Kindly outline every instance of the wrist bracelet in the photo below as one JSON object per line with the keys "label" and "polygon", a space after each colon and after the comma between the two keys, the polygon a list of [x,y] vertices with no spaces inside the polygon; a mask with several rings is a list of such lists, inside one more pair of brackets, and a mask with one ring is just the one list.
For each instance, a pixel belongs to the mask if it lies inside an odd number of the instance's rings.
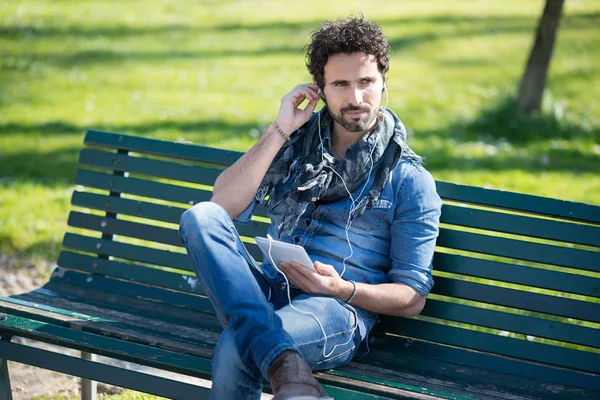
{"label": "wrist bracelet", "polygon": [[283,132],[283,131],[275,121],[273,121],[271,125],[281,134],[286,141],[290,141],[290,136]]}
{"label": "wrist bracelet", "polygon": [[358,293],[358,288],[355,282],[353,281],[348,281],[352,283],[354,288],[353,292],[351,296],[345,303],[350,305],[353,300],[355,299]]}

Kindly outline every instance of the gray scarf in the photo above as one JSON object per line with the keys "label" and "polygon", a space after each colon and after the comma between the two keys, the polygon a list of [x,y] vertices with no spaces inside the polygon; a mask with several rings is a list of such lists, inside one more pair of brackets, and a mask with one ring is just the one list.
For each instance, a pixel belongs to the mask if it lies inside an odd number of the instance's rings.
{"label": "gray scarf", "polygon": [[333,119],[325,106],[319,112],[315,112],[307,123],[301,127],[283,147],[275,157],[262,182],[256,196],[257,201],[262,201],[268,192],[276,185],[292,182],[291,190],[285,192],[281,198],[270,197],[267,207],[279,205],[282,201],[286,205],[281,222],[277,228],[278,236],[283,232],[291,235],[310,202],[332,203],[346,197],[365,182],[372,167],[379,165],[372,186],[367,196],[360,200],[349,217],[352,220],[362,215],[367,207],[371,208],[378,199],[389,177],[391,171],[402,157],[410,159],[414,162],[421,163],[422,159],[411,150],[406,143],[406,132],[403,124],[391,110],[384,108],[380,109],[379,121],[375,128],[347,150],[344,159],[337,161],[333,156],[327,142],[322,140],[323,131],[333,128]]}

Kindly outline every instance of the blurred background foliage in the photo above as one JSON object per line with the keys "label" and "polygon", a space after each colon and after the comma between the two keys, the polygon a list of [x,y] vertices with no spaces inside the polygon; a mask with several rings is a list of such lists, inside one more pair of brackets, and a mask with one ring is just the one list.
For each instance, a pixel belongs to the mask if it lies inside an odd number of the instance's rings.
{"label": "blurred background foliage", "polygon": [[528,118],[515,110],[514,99],[544,4],[543,0],[463,1],[278,1],[254,0],[232,1],[82,1],[4,0],[0,5],[0,255],[56,260],[66,222],[78,155],[86,129],[93,128],[247,151],[277,114],[280,98],[298,83],[309,81],[302,50],[311,32],[323,20],[363,13],[365,17],[381,24],[392,46],[388,104],[409,127],[409,144],[426,159],[426,165],[436,179],[600,204],[600,2],[593,0],[566,0],[540,115]]}

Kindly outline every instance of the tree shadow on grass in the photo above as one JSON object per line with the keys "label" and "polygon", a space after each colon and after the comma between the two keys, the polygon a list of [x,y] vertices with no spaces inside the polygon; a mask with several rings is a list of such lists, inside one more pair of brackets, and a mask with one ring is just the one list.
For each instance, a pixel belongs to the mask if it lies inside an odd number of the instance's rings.
{"label": "tree shadow on grass", "polygon": [[564,104],[555,103],[550,99],[545,99],[545,105],[539,114],[532,116],[527,115],[518,109],[515,98],[511,96],[504,96],[487,108],[483,109],[479,116],[469,123],[452,126],[454,130],[462,130],[467,139],[475,139],[487,136],[498,139],[503,138],[512,143],[523,144],[544,140],[561,139],[588,139],[596,142],[600,141],[600,130],[587,127],[585,121],[577,121],[575,116],[571,114]]}
{"label": "tree shadow on grass", "polygon": [[[479,151],[460,151],[460,146],[468,146],[470,143],[457,141],[451,145],[440,148],[430,149],[424,149],[418,153],[425,158],[425,167],[432,171],[439,170],[472,171],[489,171],[490,173],[503,171],[516,170],[526,171],[534,174],[546,172],[597,173],[600,162],[600,154],[580,151],[573,149],[562,149],[558,148],[522,151],[517,147],[513,147],[507,150],[498,151],[498,143],[475,142]],[[445,132],[439,135],[445,135]]]}
{"label": "tree shadow on grass", "polygon": [[[105,26],[67,25],[47,25],[43,26],[23,24],[15,25],[0,25],[0,36],[6,39],[39,38],[61,39],[67,36],[76,36],[83,39],[92,39],[100,37],[115,38],[124,38],[147,35],[158,35],[183,33],[206,34],[214,33],[219,34],[242,31],[263,32],[273,31],[279,33],[284,30],[286,34],[316,29],[321,24],[322,19],[296,21],[277,21],[249,23],[225,23],[213,25],[171,23],[158,25],[109,25]],[[499,15],[477,16],[447,15],[436,14],[424,16],[380,18],[374,21],[385,27],[394,25],[413,26],[428,24],[434,25],[440,28],[447,34],[447,27],[460,24],[471,29],[475,29],[474,33],[481,32],[497,33],[530,30],[537,20],[537,16]],[[585,13],[566,15],[562,18],[561,29],[586,29],[596,27],[600,16],[598,12]]]}
{"label": "tree shadow on grass", "polygon": [[12,242],[13,238],[9,234],[0,236],[0,240],[5,257],[3,266],[12,269],[28,270],[32,271],[35,270],[40,259],[55,262],[61,249],[61,238],[57,240],[51,239],[39,241],[23,248]]}
{"label": "tree shadow on grass", "polygon": [[[600,131],[597,127],[589,128],[574,116],[567,117],[567,111],[559,104],[554,104],[547,98],[545,109],[538,115],[530,117],[519,110],[513,97],[505,96],[490,106],[482,110],[474,120],[454,122],[449,128],[432,131],[419,132],[419,136],[438,144],[434,149],[425,149],[421,152],[426,158],[428,168],[436,169],[477,170],[489,170],[494,171],[519,169],[535,173],[552,171],[589,172],[596,173],[600,164],[600,154],[594,149],[594,143],[600,142]],[[571,146],[572,141],[578,144]]]}
{"label": "tree shadow on grass", "polygon": [[16,151],[7,152],[0,157],[0,178],[7,179],[16,179],[35,180],[40,183],[53,184],[72,184],[78,165],[78,153],[83,147],[83,140],[87,129],[99,129],[112,132],[169,139],[173,140],[173,134],[177,135],[179,139],[184,139],[195,144],[210,144],[215,147],[221,142],[233,139],[239,140],[245,137],[251,142],[257,140],[249,134],[262,132],[262,127],[257,123],[248,122],[244,123],[233,123],[221,120],[195,121],[181,121],[167,120],[141,124],[98,125],[84,126],[58,121],[36,125],[11,123],[0,125],[0,134],[38,134],[46,137],[54,135],[75,136],[77,144],[63,147],[57,150],[46,151],[42,148],[36,150]]}
{"label": "tree shadow on grass", "polygon": [[[305,40],[309,31],[318,27],[321,21],[308,20],[297,22],[275,22],[251,24],[223,24],[212,26],[173,24],[154,26],[53,26],[36,27],[32,25],[0,26],[0,36],[14,42],[23,42],[23,48],[31,48],[25,44],[30,40],[39,39],[60,41],[69,35],[79,40],[103,38],[116,42],[149,35],[161,47],[155,51],[138,51],[125,48],[121,50],[109,49],[68,50],[23,52],[15,54],[16,62],[9,57],[7,62],[0,66],[0,70],[25,69],[39,68],[39,64],[62,68],[82,67],[92,65],[108,65],[126,62],[162,62],[166,59],[177,59],[194,60],[233,57],[260,57],[285,54],[302,55],[302,46],[296,43]],[[385,28],[396,26],[429,26],[426,32],[414,32],[388,37],[393,53],[402,53],[429,42],[440,40],[514,33],[533,34],[536,20],[534,16],[459,16],[433,15],[424,17],[398,18],[383,19],[379,21]],[[174,35],[212,35],[217,39],[224,34],[240,31],[270,37],[290,37],[289,43],[283,44],[264,40],[265,46],[239,46],[239,41],[222,41],[217,48],[173,48]],[[598,20],[598,15],[593,13],[565,16],[561,24],[561,30],[572,29],[589,29]]]}

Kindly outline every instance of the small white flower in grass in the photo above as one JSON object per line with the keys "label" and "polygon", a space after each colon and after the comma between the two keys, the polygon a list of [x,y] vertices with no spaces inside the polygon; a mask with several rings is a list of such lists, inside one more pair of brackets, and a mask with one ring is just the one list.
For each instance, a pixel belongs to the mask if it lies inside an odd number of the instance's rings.
{"label": "small white flower in grass", "polygon": [[498,149],[493,145],[489,144],[487,144],[484,146],[484,150],[487,155],[495,155],[498,153]]}

